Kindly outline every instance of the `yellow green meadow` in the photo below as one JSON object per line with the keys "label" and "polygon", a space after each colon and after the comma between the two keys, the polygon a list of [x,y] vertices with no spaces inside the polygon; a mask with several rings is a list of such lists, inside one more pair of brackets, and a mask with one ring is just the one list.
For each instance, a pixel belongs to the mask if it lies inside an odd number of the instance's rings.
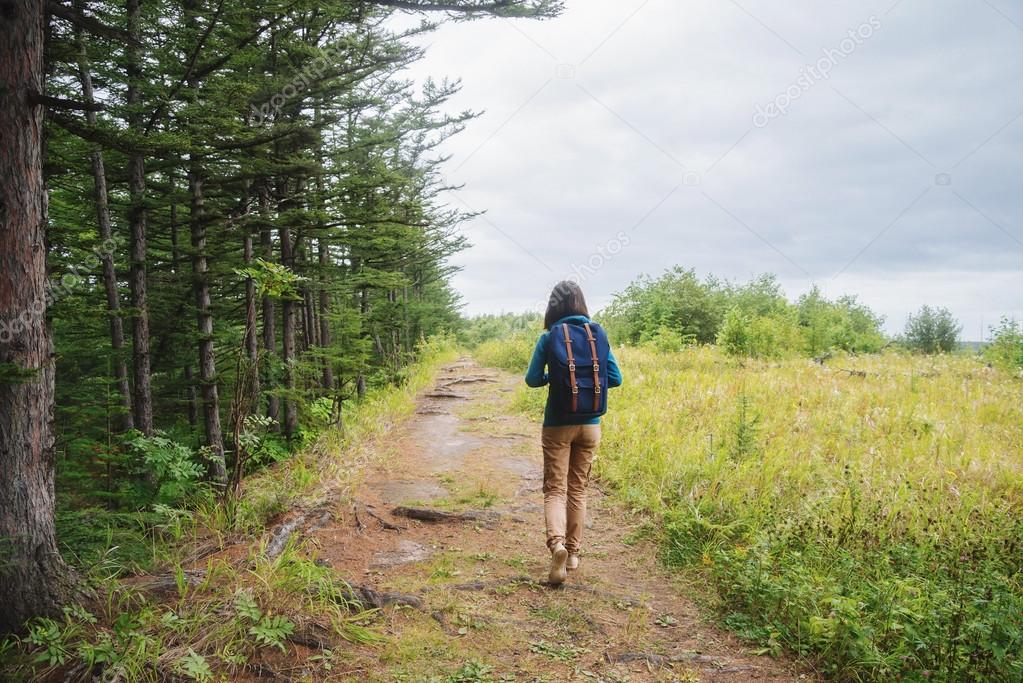
{"label": "yellow green meadow", "polygon": [[[633,507],[650,515],[667,561],[708,582],[724,623],[770,652],[787,650],[810,658],[826,676],[840,680],[1020,681],[1023,671],[1023,379],[966,355],[917,356],[895,351],[876,355],[837,355],[821,364],[805,358],[770,361],[731,358],[709,345],[670,353],[647,347],[615,349],[626,383],[612,391],[596,473]],[[481,361],[523,372],[534,341],[524,337],[482,344],[475,352]],[[545,393],[522,388],[517,405],[539,418]]]}

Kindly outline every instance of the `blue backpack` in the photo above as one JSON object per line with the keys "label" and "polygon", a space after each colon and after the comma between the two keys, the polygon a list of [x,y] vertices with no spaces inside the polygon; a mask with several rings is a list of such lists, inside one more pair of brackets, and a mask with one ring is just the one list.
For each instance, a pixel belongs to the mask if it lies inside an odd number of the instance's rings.
{"label": "blue backpack", "polygon": [[571,322],[553,326],[547,335],[547,358],[550,399],[557,415],[570,418],[589,419],[603,415],[607,409],[608,374],[607,368],[610,348],[606,333],[600,325],[594,322],[578,323]]}

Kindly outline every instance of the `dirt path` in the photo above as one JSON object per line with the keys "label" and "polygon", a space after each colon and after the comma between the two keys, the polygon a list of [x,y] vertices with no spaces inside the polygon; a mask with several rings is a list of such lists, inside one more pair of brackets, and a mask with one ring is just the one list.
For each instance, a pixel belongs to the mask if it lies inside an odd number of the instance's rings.
{"label": "dirt path", "polygon": [[[386,440],[387,451],[356,492],[353,513],[313,532],[308,545],[321,561],[377,589],[418,596],[418,605],[385,607],[378,618],[388,636],[387,642],[336,653],[332,680],[407,681],[783,681],[812,679],[783,662],[753,655],[732,636],[706,623],[673,576],[655,562],[656,549],[636,533],[639,523],[592,486],[582,566],[561,589],[545,585],[548,556],[545,548],[538,427],[509,409],[510,396],[519,378],[461,360],[443,371],[435,387],[421,395],[416,416]],[[424,522],[393,513],[400,505],[452,513],[475,511],[467,517]]]}

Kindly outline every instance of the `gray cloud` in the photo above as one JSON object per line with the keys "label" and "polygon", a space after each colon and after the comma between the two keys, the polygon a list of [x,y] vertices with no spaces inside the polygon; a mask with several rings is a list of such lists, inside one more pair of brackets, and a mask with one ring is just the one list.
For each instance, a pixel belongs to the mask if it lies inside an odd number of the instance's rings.
{"label": "gray cloud", "polygon": [[[631,235],[630,244],[583,281],[590,298],[599,306],[641,272],[655,274],[675,264],[738,280],[763,271],[776,272],[792,296],[817,283],[831,294],[853,293],[888,317],[889,330],[900,330],[906,314],[924,303],[947,305],[961,318],[973,339],[999,315],[1023,313],[1023,202],[1019,191],[1023,138],[1023,8],[1006,0],[960,0],[841,3],[720,2],[576,0],[558,20],[535,23],[496,20],[446,26],[430,36],[427,58],[413,68],[413,77],[462,77],[464,88],[451,108],[486,108],[487,114],[447,144],[450,178],[467,186],[451,201],[489,212],[462,228],[475,246],[455,259],[464,270],[454,280],[472,312],[522,309],[543,299],[546,287],[568,274],[620,230]],[[878,27],[833,64],[828,79],[817,79],[765,126],[754,125],[754,113],[798,82],[802,69],[842,46],[850,31],[872,20]]]}

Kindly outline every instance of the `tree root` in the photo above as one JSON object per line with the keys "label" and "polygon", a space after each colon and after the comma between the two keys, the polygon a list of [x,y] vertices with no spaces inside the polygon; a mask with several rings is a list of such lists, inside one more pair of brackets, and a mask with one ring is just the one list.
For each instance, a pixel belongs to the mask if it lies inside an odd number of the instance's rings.
{"label": "tree root", "polygon": [[424,605],[422,598],[417,595],[378,591],[367,585],[351,585],[353,601],[368,609],[372,608],[379,609],[394,605],[406,606],[421,610]]}
{"label": "tree root", "polygon": [[464,400],[470,398],[467,394],[446,390],[438,389],[421,395],[425,398],[444,399],[455,399]]}
{"label": "tree root", "polygon": [[481,382],[492,383],[497,381],[494,378],[480,375],[469,375],[438,384],[438,388],[447,388],[455,385],[462,384],[477,383]]}
{"label": "tree root", "polygon": [[353,506],[355,514],[357,526],[360,532],[366,525],[360,520],[359,515],[360,509],[368,516],[378,521],[384,530],[401,531],[407,530],[407,527],[394,524],[388,521],[376,513],[367,505],[357,501]]}

